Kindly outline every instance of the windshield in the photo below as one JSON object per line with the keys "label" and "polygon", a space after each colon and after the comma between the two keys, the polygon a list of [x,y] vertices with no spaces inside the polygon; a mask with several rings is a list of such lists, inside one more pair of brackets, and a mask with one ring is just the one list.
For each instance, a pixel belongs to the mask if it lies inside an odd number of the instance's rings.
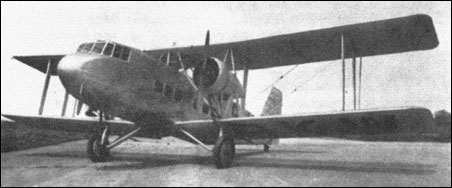
{"label": "windshield", "polygon": [[84,43],[82,44],[81,44],[77,50],[77,52],[90,52],[92,47],[94,43]]}
{"label": "windshield", "polygon": [[105,48],[103,52],[104,55],[110,56],[112,54],[114,46],[114,44],[110,43],[108,43]]}
{"label": "windshield", "polygon": [[84,43],[80,45],[77,49],[76,53],[87,53],[89,52],[101,54],[118,58],[128,61],[131,51],[131,49],[125,46],[119,45],[111,42],[105,43],[107,42],[99,42],[99,41],[95,43]]}
{"label": "windshield", "polygon": [[92,52],[97,53],[99,53],[99,55],[102,51],[106,43],[96,43],[93,48]]}

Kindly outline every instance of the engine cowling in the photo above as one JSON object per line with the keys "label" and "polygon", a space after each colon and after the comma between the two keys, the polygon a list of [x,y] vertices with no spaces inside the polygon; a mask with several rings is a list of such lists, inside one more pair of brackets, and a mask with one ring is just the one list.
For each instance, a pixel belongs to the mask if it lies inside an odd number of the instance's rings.
{"label": "engine cowling", "polygon": [[213,57],[207,58],[206,66],[204,72],[202,69],[202,64],[194,68],[193,77],[195,83],[199,88],[203,88],[207,93],[211,94],[220,93],[220,92],[232,94],[234,93],[240,96],[244,93],[240,83],[236,77],[230,73],[228,68],[226,64],[217,58]]}

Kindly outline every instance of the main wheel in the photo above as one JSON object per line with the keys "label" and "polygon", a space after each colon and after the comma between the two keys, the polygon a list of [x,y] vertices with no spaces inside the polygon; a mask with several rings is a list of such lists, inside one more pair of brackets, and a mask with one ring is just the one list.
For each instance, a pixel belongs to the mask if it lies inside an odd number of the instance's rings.
{"label": "main wheel", "polygon": [[264,145],[264,152],[269,152],[269,147],[270,149],[269,145],[265,144]]}
{"label": "main wheel", "polygon": [[102,134],[96,133],[92,135],[88,141],[87,148],[87,153],[89,158],[94,162],[103,162],[108,161],[108,160],[110,157],[110,151],[106,146],[109,144],[107,135],[106,140],[105,139],[104,144],[102,144],[101,143]]}
{"label": "main wheel", "polygon": [[217,168],[220,169],[227,168],[231,167],[235,154],[235,145],[232,137],[228,137],[224,135],[223,135],[221,136],[220,136],[215,145],[213,152],[213,156],[214,162]]}

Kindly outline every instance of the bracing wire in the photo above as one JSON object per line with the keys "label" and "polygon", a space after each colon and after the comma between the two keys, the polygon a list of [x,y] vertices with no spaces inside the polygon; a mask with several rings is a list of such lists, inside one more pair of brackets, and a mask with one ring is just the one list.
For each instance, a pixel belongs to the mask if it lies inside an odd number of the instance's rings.
{"label": "bracing wire", "polygon": [[[311,80],[317,76],[320,74],[318,73],[323,73],[328,69],[326,68],[330,67],[334,62],[335,61],[331,62],[322,69],[320,70],[322,71],[317,71],[313,74],[314,75],[310,77],[302,82],[300,83],[305,83]],[[300,85],[298,86],[288,94],[290,95],[296,92],[298,88],[299,89],[302,85],[303,86],[302,84],[298,84]],[[282,104],[282,100],[280,103],[275,105],[270,109],[267,111],[270,111]]]}

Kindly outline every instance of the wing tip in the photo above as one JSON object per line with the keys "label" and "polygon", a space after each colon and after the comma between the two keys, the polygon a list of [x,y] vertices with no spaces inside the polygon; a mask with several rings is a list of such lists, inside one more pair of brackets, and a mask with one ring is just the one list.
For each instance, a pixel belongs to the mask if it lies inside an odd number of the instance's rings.
{"label": "wing tip", "polygon": [[433,20],[431,16],[427,14],[416,14],[411,17],[416,17],[413,19],[416,19],[415,23],[419,24],[419,26],[424,28],[424,35],[428,36],[427,38],[429,39],[428,44],[430,45],[426,45],[425,51],[426,50],[428,50],[433,49],[439,46],[439,40],[437,35],[436,30],[434,26]]}

